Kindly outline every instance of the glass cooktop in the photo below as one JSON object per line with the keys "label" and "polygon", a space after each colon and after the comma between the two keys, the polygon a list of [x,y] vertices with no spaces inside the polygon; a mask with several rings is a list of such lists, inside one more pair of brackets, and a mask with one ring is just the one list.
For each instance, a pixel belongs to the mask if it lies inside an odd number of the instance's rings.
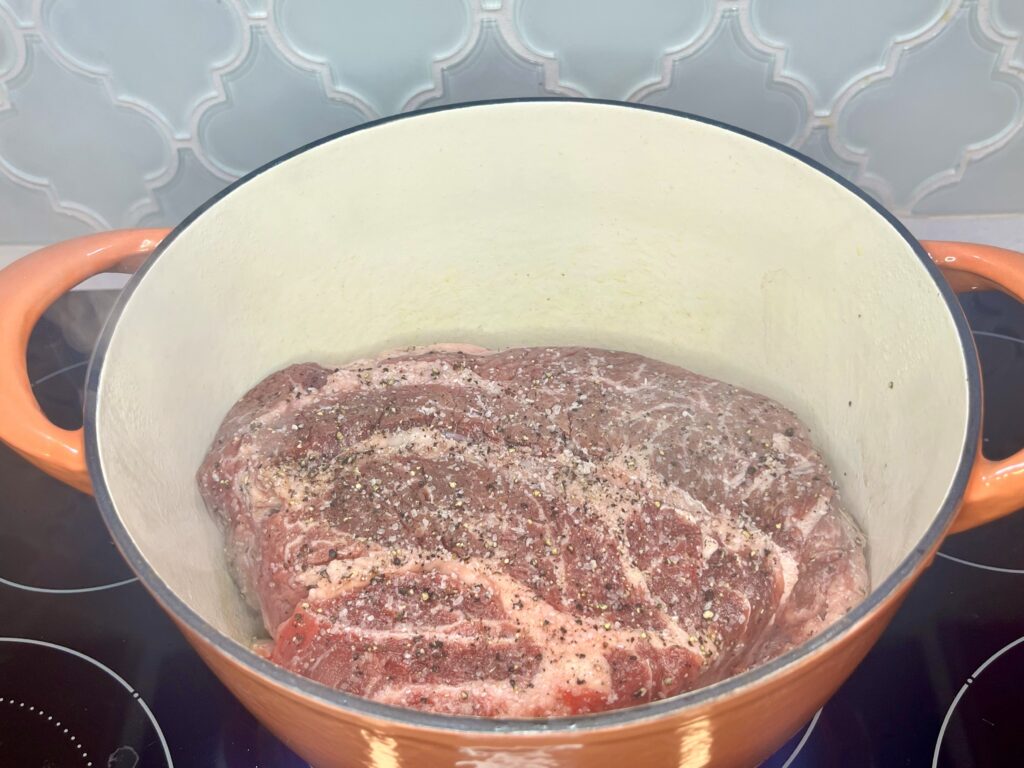
{"label": "glass cooktop", "polygon": [[[304,764],[251,717],[212,676],[134,577],[113,546],[92,499],[52,480],[0,444],[0,766],[85,766],[131,768],[137,766],[292,767]],[[876,647],[841,690],[764,766],[771,768],[949,766],[1024,766],[1024,697],[1020,691],[1024,673],[1024,513],[1007,519],[947,540]],[[69,428],[81,424],[82,385],[91,346],[116,293],[84,290],[64,297],[49,310],[33,333],[27,359],[37,398],[56,423]],[[987,453],[994,458],[1007,455],[1024,444],[1024,309],[998,294],[977,294],[967,300],[967,311],[976,335],[985,377]]]}

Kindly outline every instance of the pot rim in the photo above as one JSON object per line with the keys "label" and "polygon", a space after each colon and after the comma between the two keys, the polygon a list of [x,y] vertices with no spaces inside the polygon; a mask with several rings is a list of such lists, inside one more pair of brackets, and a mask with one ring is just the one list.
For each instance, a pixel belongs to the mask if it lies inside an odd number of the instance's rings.
{"label": "pot rim", "polygon": [[[976,457],[981,429],[981,382],[978,358],[971,333],[957,297],[918,241],[894,215],[867,193],[822,164],[778,142],[720,121],[668,108],[601,99],[527,97],[463,102],[380,118],[323,137],[282,155],[245,175],[204,202],[170,232],[121,291],[97,341],[87,370],[84,406],[86,461],[98,507],[117,547],[148,590],[165,609],[230,660],[299,695],[355,715],[405,726],[441,731],[482,734],[548,735],[601,730],[673,715],[725,697],[777,675],[826,648],[877,612],[894,593],[909,585],[923,561],[938,546],[956,515]],[[815,637],[767,663],[721,681],[664,700],[596,714],[531,719],[471,717],[430,713],[381,703],[325,686],[270,662],[215,629],[165,584],[145,559],[121,521],[106,484],[99,455],[96,425],[98,386],[112,334],[135,289],[170,244],[201,214],[249,180],[293,157],[328,142],[393,121],[413,119],[436,112],[510,104],[550,104],[598,105],[660,113],[716,127],[765,144],[819,171],[863,201],[888,222],[910,246],[932,278],[954,320],[967,373],[968,415],[961,457],[948,492],[930,526],[905,559],[851,611]]]}

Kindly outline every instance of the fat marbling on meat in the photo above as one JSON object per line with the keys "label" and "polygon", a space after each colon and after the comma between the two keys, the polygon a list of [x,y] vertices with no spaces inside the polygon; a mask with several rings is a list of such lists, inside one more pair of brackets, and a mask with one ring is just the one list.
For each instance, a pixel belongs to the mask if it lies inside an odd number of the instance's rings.
{"label": "fat marbling on meat", "polygon": [[748,669],[800,644],[850,610],[868,591],[863,538],[840,504],[828,470],[799,420],[776,401],[636,354],[577,347],[521,348],[495,352],[452,344],[394,352],[334,369],[314,364],[295,364],[264,379],[229,411],[197,476],[206,505],[225,530],[228,562],[245,598],[261,614],[271,640],[264,645],[272,661],[324,684],[381,702],[441,713],[513,717],[553,716],[596,712],[669,697]]}

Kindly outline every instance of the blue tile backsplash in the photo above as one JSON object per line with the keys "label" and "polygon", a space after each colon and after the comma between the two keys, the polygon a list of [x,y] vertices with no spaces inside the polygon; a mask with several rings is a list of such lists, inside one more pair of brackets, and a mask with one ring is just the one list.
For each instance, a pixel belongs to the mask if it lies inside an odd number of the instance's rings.
{"label": "blue tile backsplash", "polygon": [[314,138],[384,115],[461,101],[508,96],[580,96],[631,100],[707,115],[782,141],[827,164],[903,215],[1024,213],[1024,0],[859,0],[855,2],[780,0],[317,0],[0,0],[0,243],[45,243],[71,235],[114,227],[173,224],[232,179]]}

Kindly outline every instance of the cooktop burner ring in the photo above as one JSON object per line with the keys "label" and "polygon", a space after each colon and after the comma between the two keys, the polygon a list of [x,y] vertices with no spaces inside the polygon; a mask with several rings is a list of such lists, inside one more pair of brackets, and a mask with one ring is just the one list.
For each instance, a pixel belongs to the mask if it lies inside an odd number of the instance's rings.
{"label": "cooktop burner ring", "polygon": [[[21,637],[0,637],[0,643],[4,644],[33,646],[64,654],[85,662],[101,672],[130,694],[130,701],[134,702],[148,720],[159,742],[167,768],[173,768],[174,765],[165,736],[153,712],[137,690],[115,671],[93,657],[69,647],[47,641]],[[64,727],[62,735],[69,737],[72,743],[78,739],[69,733],[69,729]],[[61,721],[57,719],[55,727],[62,727]],[[5,694],[6,700],[14,698]],[[19,705],[26,702],[18,700]],[[125,747],[118,747],[119,751]]]}
{"label": "cooktop burner ring", "polygon": [[968,691],[989,666],[1024,642],[1024,635],[1005,645],[986,659],[964,682],[951,702],[946,712],[938,733],[933,753],[931,768],[939,768],[939,761],[944,738],[957,706]]}
{"label": "cooktop burner ring", "polygon": [[[81,587],[71,587],[39,586],[27,583],[15,578],[11,578],[11,574],[1,574],[0,579],[0,585],[28,592],[49,595],[71,595],[98,592],[117,588],[138,581],[138,578],[134,576],[94,585]],[[89,360],[81,360],[58,368],[35,379],[30,385],[33,389],[46,382],[73,371],[81,369],[87,366]]]}
{"label": "cooktop burner ring", "polygon": [[1016,575],[1024,575],[1024,569],[1015,569],[988,565],[960,558],[940,551],[936,553],[939,557],[965,566],[993,572]]}
{"label": "cooktop burner ring", "polygon": [[820,717],[824,708],[820,708],[814,715],[792,753],[783,764],[780,768],[791,768],[791,767],[804,748],[818,723]]}
{"label": "cooktop burner ring", "polygon": [[[9,707],[14,707],[36,714],[41,717],[46,715],[46,719],[54,728],[61,729],[64,724],[59,719],[55,721],[54,716],[49,714],[40,707],[38,708],[33,705],[29,705],[26,709],[26,702],[12,698],[0,696],[0,705],[5,705]],[[66,738],[78,751],[82,760],[87,768],[91,768],[93,764],[89,757],[89,752],[83,748],[83,741],[74,734],[69,733],[69,729],[64,726],[60,735]]]}
{"label": "cooktop burner ring", "polygon": [[65,366],[39,377],[30,384],[33,389],[39,385],[62,374],[87,366],[89,361],[83,360]]}
{"label": "cooktop burner ring", "polygon": [[137,577],[127,579],[107,584],[90,587],[80,588],[46,588],[23,584],[1,577],[0,578],[0,584],[13,588],[31,592],[46,594],[57,594],[62,595],[97,592],[112,589],[139,581]]}

